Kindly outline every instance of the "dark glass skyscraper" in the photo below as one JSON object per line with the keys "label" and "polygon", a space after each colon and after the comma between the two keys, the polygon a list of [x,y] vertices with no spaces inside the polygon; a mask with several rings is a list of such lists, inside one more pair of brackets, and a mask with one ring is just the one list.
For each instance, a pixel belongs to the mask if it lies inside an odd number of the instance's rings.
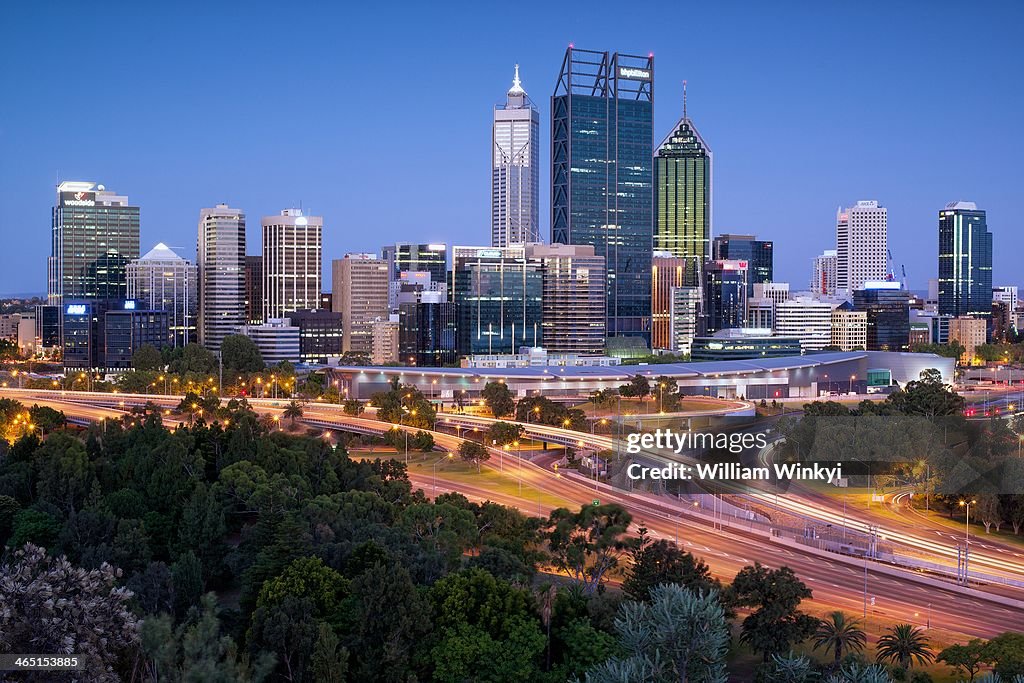
{"label": "dark glass skyscraper", "polygon": [[738,260],[747,261],[748,297],[752,297],[754,284],[769,282],[773,281],[773,241],[757,240],[754,235],[723,234],[714,238],[713,247],[713,259],[718,260]]}
{"label": "dark glass skyscraper", "polygon": [[658,148],[654,162],[655,210],[654,250],[669,252],[673,257],[687,260],[686,286],[697,286],[700,280],[700,273],[704,263],[711,258],[712,213],[712,153],[686,113],[685,90],[683,117]]}
{"label": "dark glass skyscraper", "polygon": [[702,334],[711,335],[720,330],[745,327],[746,317],[747,285],[747,261],[722,260],[707,262],[704,269],[704,316]]}
{"label": "dark glass skyscraper", "polygon": [[653,233],[653,58],[571,48],[567,49],[552,100],[552,243],[593,245],[597,256],[605,257],[607,272],[607,336],[641,337],[649,343],[651,315],[651,260]]}
{"label": "dark glass skyscraper", "polygon": [[899,282],[875,282],[861,290],[854,291],[854,310],[867,311],[867,351],[906,351],[909,347],[910,328],[909,307],[910,292],[903,290]]}
{"label": "dark glass skyscraper", "polygon": [[961,201],[948,204],[939,214],[938,299],[938,310],[941,315],[983,317],[987,318],[991,315],[992,292],[992,234],[988,231],[985,210],[978,210],[975,203]]}

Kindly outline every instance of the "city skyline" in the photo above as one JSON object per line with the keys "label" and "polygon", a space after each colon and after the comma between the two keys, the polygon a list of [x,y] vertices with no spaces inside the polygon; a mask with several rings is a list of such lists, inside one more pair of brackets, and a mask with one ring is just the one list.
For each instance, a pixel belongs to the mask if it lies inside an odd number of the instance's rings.
{"label": "city skyline", "polygon": [[[746,16],[722,11],[707,18],[708,36],[695,35],[693,49],[675,48],[665,28],[568,24],[568,10],[545,8],[550,17],[531,48],[491,49],[460,71],[459,88],[450,83],[451,68],[427,67],[405,70],[423,41],[404,23],[391,28],[402,47],[388,56],[389,83],[379,96],[385,105],[430,95],[446,104],[424,114],[435,129],[423,153],[443,160],[444,188],[422,181],[422,173],[402,170],[403,202],[381,201],[390,190],[386,160],[401,149],[390,111],[365,124],[374,135],[346,133],[354,114],[340,109],[336,94],[321,94],[325,108],[264,111],[249,105],[208,104],[209,117],[198,116],[189,107],[221,79],[230,77],[238,59],[255,60],[253,68],[237,75],[244,98],[294,81],[303,93],[332,82],[314,60],[326,58],[322,52],[275,62],[236,42],[237,54],[220,47],[208,56],[210,74],[169,73],[173,61],[165,43],[138,44],[137,64],[118,67],[131,87],[100,111],[86,98],[71,122],[51,111],[0,111],[5,158],[18,160],[0,167],[0,199],[20,210],[1,219],[4,235],[19,229],[26,254],[47,253],[46,219],[57,180],[91,180],[118,189],[140,207],[142,244],[164,243],[186,258],[194,260],[194,213],[223,200],[252,216],[271,215],[284,206],[301,204],[311,213],[325,216],[324,261],[399,241],[488,244],[489,191],[483,175],[489,160],[491,113],[497,90],[507,88],[509,70],[519,62],[547,129],[559,61],[567,43],[655,55],[658,60],[654,139],[667,135],[681,108],[683,78],[689,81],[689,112],[716,153],[714,232],[752,232],[776,243],[776,278],[803,289],[815,255],[830,248],[834,207],[873,197],[889,209],[890,246],[897,269],[906,264],[911,289],[921,290],[936,273],[935,212],[953,200],[973,201],[986,209],[995,241],[994,283],[1017,284],[1012,255],[1023,246],[1013,205],[1017,178],[1013,161],[1024,149],[1012,122],[1024,109],[1024,97],[1007,86],[1020,63],[1007,28],[1020,7],[987,8],[990,39],[969,54],[950,55],[931,43],[928,32],[949,19],[954,6],[941,5],[924,18],[907,8],[884,11],[870,41],[874,53],[828,54],[827,68],[809,62],[776,35],[767,54],[754,25],[765,20],[794,35],[809,28],[795,7],[769,18],[754,6]],[[117,49],[81,43],[71,27],[60,24],[47,35],[67,46],[3,77],[11,90],[29,99],[40,96],[45,72],[76,48],[90,61],[113,62]],[[987,106],[977,109],[954,104],[936,110],[930,102],[942,84],[983,73]],[[35,258],[19,259],[0,276],[1,293],[43,293],[46,274]],[[12,20],[26,29],[1,49],[4,54],[37,40],[51,9],[17,7]],[[837,112],[822,103],[865,82],[892,101],[880,112],[869,102],[847,101]],[[945,129],[971,129],[977,154],[945,165]],[[549,138],[541,133],[541,236],[549,234]],[[350,49],[381,37],[366,9],[353,22],[370,28]],[[432,40],[431,64],[446,64],[456,47]],[[210,147],[228,161],[206,171],[195,164]],[[137,10],[121,17],[127,26],[155,19],[160,10]],[[851,21],[870,12],[829,8],[830,19]],[[804,51],[829,45],[825,36],[802,35]],[[785,221],[763,207],[775,201],[786,202]],[[347,67],[329,74],[346,84],[358,75]],[[52,131],[82,129],[73,146]],[[464,21],[483,26],[488,11],[475,9]],[[348,52],[329,55],[328,64],[351,65]],[[246,28],[256,28],[273,17],[241,17]],[[773,141],[784,137],[789,154],[780,160]],[[711,39],[715,26],[733,30],[717,43]],[[168,79],[164,88],[145,75],[153,71]],[[255,246],[257,225],[250,221],[248,243]],[[957,19],[982,11],[956,7]],[[459,33],[470,48],[483,39]],[[785,82],[770,79],[772,72],[788,73]],[[244,117],[224,119],[228,111],[243,111]],[[301,169],[288,162],[298,149]]]}

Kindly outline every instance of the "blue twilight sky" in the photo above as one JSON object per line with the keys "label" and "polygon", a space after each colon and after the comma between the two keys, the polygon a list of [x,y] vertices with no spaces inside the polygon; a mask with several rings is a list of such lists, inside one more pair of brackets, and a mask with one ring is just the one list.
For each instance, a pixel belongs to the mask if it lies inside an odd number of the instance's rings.
{"label": "blue twilight sky", "polygon": [[784,2],[591,2],[423,3],[185,2],[68,3],[41,1],[5,3],[0,20],[0,228],[6,249],[0,269],[0,293],[43,292],[55,180],[93,180],[126,195],[142,208],[142,252],[161,240],[193,259],[199,208],[225,201],[249,214],[249,253],[259,253],[259,218],[297,204],[325,219],[325,261],[399,240],[484,245],[489,239],[490,112],[510,85],[514,63],[520,63],[524,86],[542,111],[542,235],[548,237],[549,100],[566,45],[655,55],[655,130],[658,143],[681,114],[681,80],[689,80],[689,112],[715,153],[714,232],[751,231],[776,242],[776,278],[800,288],[808,281],[812,255],[834,246],[834,211],[859,199],[877,199],[889,208],[890,245],[897,264],[905,264],[912,289],[936,275],[936,212],[950,200],[973,200],[986,210],[995,242],[995,283],[1020,283],[1019,254],[1024,246],[1021,213],[1024,105],[1021,2]]}

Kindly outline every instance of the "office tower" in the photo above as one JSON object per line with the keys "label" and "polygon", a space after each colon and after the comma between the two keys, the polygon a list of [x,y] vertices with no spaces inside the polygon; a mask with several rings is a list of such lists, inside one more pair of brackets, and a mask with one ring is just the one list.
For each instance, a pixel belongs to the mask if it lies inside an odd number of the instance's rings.
{"label": "office tower", "polygon": [[343,335],[342,340],[343,352],[369,355],[372,351],[372,323],[376,320],[389,318],[388,292],[390,268],[387,262],[370,254],[357,254],[353,253],[332,262],[333,310],[342,314]]}
{"label": "office tower", "polygon": [[1018,286],[1004,285],[1002,286],[994,286],[992,289],[992,301],[1005,303],[1011,312],[1015,311],[1018,307]]}
{"label": "office tower", "polygon": [[399,359],[399,340],[400,324],[397,318],[390,318],[374,320],[371,324],[371,351],[370,356],[372,365],[388,365],[397,363]]}
{"label": "office tower", "polygon": [[213,208],[201,209],[198,230],[197,260],[200,286],[199,293],[199,316],[198,323],[200,343],[209,350],[218,351],[224,337],[238,332],[238,328],[246,322],[244,275],[246,253],[245,215],[241,210],[220,203]]}
{"label": "office tower", "polygon": [[596,255],[592,245],[531,244],[526,247],[526,259],[541,264],[542,272],[542,334],[545,349],[557,353],[601,354],[605,347],[605,263],[603,257]]}
{"label": "office tower", "polygon": [[59,305],[66,299],[125,299],[127,292],[127,262],[140,256],[140,208],[128,205],[128,199],[91,182],[64,181],[57,186],[56,204],[52,209],[51,255],[47,260],[48,279],[48,304]]}
{"label": "office tower", "polygon": [[454,365],[457,361],[457,323],[456,304],[447,301],[445,292],[429,291],[421,291],[414,301],[400,304],[399,358],[401,362],[411,365],[426,367],[442,367]]}
{"label": "office tower", "polygon": [[991,305],[991,312],[989,320],[990,333],[990,337],[993,342],[1008,343],[1011,339],[1011,335],[1015,330],[1013,323],[1012,310],[1006,302],[997,301],[993,301]]}
{"label": "office tower", "polygon": [[691,271],[695,266],[692,259],[687,264],[687,259],[673,256],[668,251],[655,251],[652,256],[652,308],[651,349],[667,350],[672,347],[671,323],[672,311],[672,289],[687,286],[688,266]]}
{"label": "office tower", "polygon": [[836,288],[841,296],[849,296],[852,291],[863,289],[866,281],[886,281],[888,274],[887,218],[887,210],[873,200],[861,200],[853,207],[837,209],[836,230]]}
{"label": "office tower", "polygon": [[684,287],[673,287],[670,292],[671,308],[669,321],[670,351],[686,355],[690,354],[694,337],[697,335],[700,314],[701,298],[701,290],[697,287],[682,286]]}
{"label": "office tower", "polygon": [[755,284],[753,288],[753,297],[770,299],[776,305],[790,299],[790,287],[789,283],[783,282],[765,282]]}
{"label": "office tower", "polygon": [[954,316],[989,317],[992,298],[992,236],[987,228],[986,213],[971,202],[960,201],[949,203],[939,214],[939,246],[938,269],[939,278],[938,309],[940,314]]}
{"label": "office tower", "polygon": [[178,255],[161,242],[140,258],[128,263],[128,298],[138,300],[143,309],[168,311],[170,339],[159,345],[183,346],[197,341],[196,326],[198,303],[198,269],[196,265]]}
{"label": "office tower", "polygon": [[902,289],[899,282],[866,282],[864,288],[853,293],[854,310],[865,311],[867,319],[867,338],[866,351],[906,351],[909,345],[909,293]]}
{"label": "office tower", "polygon": [[259,350],[263,360],[268,365],[274,365],[282,362],[299,363],[301,359],[300,348],[300,328],[290,323],[288,319],[278,319],[274,318],[257,325],[242,325],[236,332],[250,338]]}
{"label": "office tower", "polygon": [[301,209],[284,209],[278,216],[270,216],[262,218],[263,248],[263,293],[264,297],[263,320],[283,318],[288,312],[316,308],[319,304],[322,276],[322,231],[323,221],[321,217],[304,215]]}
{"label": "office tower", "polygon": [[644,344],[649,343],[651,305],[650,266],[653,236],[652,156],[653,150],[653,57],[638,57],[624,54],[581,50],[571,47],[567,49],[552,100],[552,192],[551,243],[594,245],[596,255],[605,257],[607,276],[607,335],[611,337],[639,337]]}
{"label": "office tower", "polygon": [[712,335],[720,330],[732,328],[741,328],[746,326],[747,275],[746,262],[729,260],[707,262],[704,269],[704,282],[703,335]]}
{"label": "office tower", "polygon": [[821,254],[814,257],[812,276],[810,284],[810,290],[814,295],[832,297],[836,296],[836,282],[837,250],[826,250]]}
{"label": "office tower", "polygon": [[803,351],[820,351],[831,344],[833,305],[819,301],[809,296],[799,296],[775,305],[774,313],[774,331],[777,336],[799,339]]}
{"label": "office tower", "polygon": [[746,325],[751,328],[760,329],[773,329],[775,324],[775,314],[776,302],[769,298],[760,297],[750,297],[747,302],[747,306]]}
{"label": "office tower", "polygon": [[245,258],[244,279],[245,303],[245,317],[248,324],[260,324],[263,319],[263,281],[264,277],[263,268],[263,255],[247,255]]}
{"label": "office tower", "polygon": [[658,148],[654,161],[655,207],[654,250],[670,252],[674,257],[688,260],[686,286],[699,286],[703,264],[711,258],[712,216],[712,152],[687,114],[685,85],[684,81],[683,117]]}
{"label": "office tower", "polygon": [[977,347],[985,344],[987,332],[986,320],[972,316],[959,316],[949,320],[949,342],[957,342],[964,347],[964,351],[960,358],[962,363],[974,363]]}
{"label": "office tower", "polygon": [[714,260],[735,260],[747,262],[748,282],[748,296],[753,296],[753,289],[756,284],[771,282],[773,278],[773,241],[757,240],[755,235],[723,234],[714,238],[712,250]]}
{"label": "office tower", "polygon": [[145,345],[149,345],[158,348],[166,345],[171,334],[170,323],[173,313],[167,310],[145,310],[146,306],[145,302],[126,300],[122,308],[108,310],[104,317],[104,367],[109,372],[124,371],[132,368],[132,362],[135,352]]}
{"label": "office tower", "polygon": [[130,369],[132,356],[143,344],[150,344],[157,347],[166,344],[169,336],[169,314],[165,311],[144,310],[135,300],[92,299],[66,300],[62,308],[63,350],[63,363],[65,370],[79,370],[104,372]]}
{"label": "office tower", "polygon": [[342,356],[342,314],[327,310],[304,310],[289,313],[287,317],[290,325],[299,329],[299,357],[302,363],[328,365],[329,359]]}
{"label": "office tower", "polygon": [[831,341],[830,345],[843,352],[865,350],[867,346],[867,311],[854,311],[852,305],[847,302],[834,309],[831,314]]}
{"label": "office tower", "polygon": [[62,321],[62,307],[57,305],[40,304],[35,307],[35,321],[36,327],[35,336],[41,350],[51,350],[61,345],[60,332]]}
{"label": "office tower", "polygon": [[458,351],[460,355],[516,353],[521,346],[544,346],[542,305],[543,275],[541,262],[526,259],[524,246],[497,248],[455,246],[452,252],[453,282],[453,301],[457,304],[458,326]]}
{"label": "office tower", "polygon": [[521,85],[517,63],[512,86],[508,91],[505,104],[495,106],[493,116],[492,139],[491,244],[496,247],[539,242],[539,171],[539,113]]}
{"label": "office tower", "polygon": [[[443,244],[425,244],[395,243],[397,244],[384,246],[381,251],[383,260],[389,264],[391,288],[389,294],[389,306],[391,310],[398,310],[397,294],[403,281],[410,278],[424,283],[426,289],[446,290],[447,276],[447,246]],[[430,277],[423,278],[424,274]]]}

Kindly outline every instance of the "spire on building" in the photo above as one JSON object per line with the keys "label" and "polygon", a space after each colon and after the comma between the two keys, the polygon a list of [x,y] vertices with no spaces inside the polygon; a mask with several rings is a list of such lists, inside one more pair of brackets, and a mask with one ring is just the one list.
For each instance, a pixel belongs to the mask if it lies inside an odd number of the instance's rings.
{"label": "spire on building", "polygon": [[687,120],[687,81],[684,79],[682,83],[683,87],[683,120]]}
{"label": "spire on building", "polygon": [[515,96],[526,96],[526,92],[522,87],[519,74],[519,65],[515,63],[514,77],[512,86],[507,93],[510,97]]}

